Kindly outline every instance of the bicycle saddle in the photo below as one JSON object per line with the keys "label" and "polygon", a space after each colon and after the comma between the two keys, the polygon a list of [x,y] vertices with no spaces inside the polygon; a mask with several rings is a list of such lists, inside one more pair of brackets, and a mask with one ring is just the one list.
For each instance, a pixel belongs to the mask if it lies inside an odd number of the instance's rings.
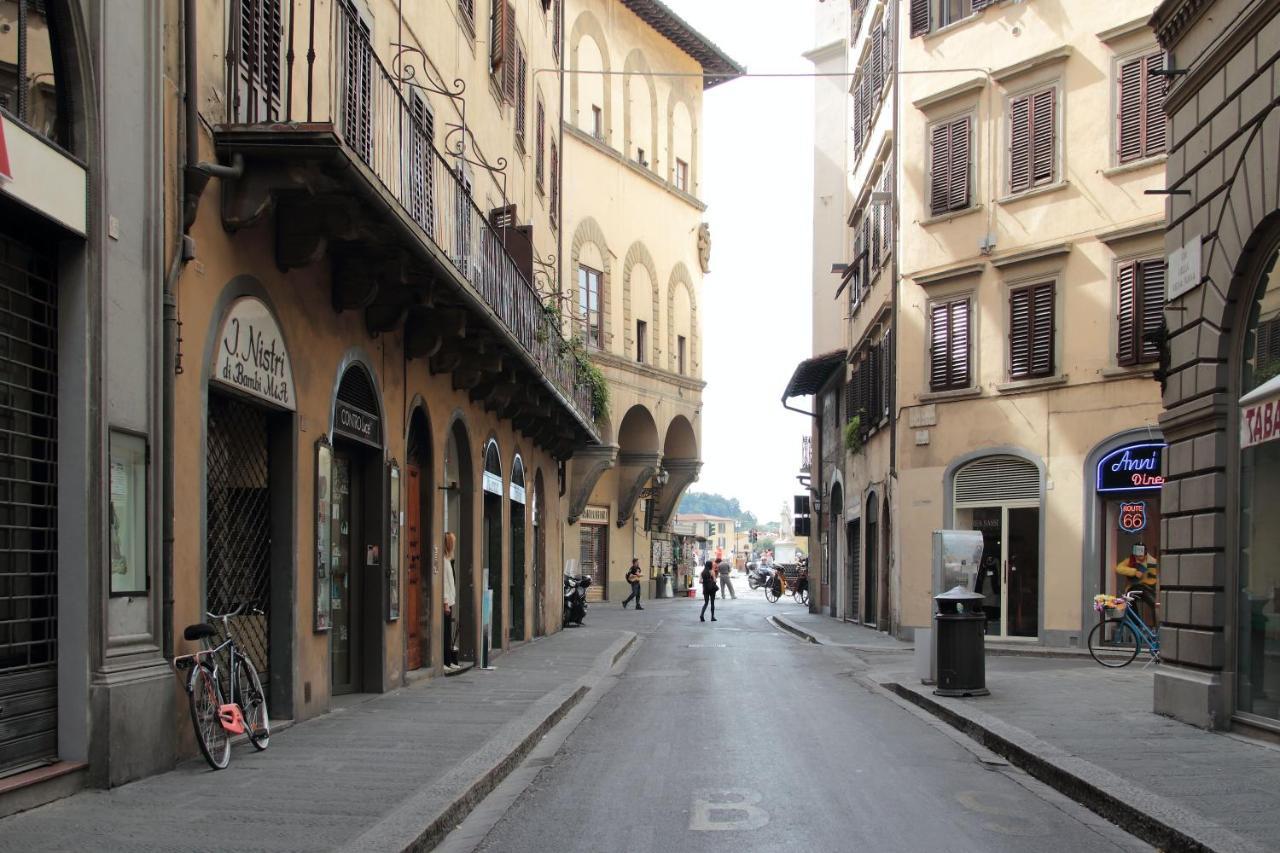
{"label": "bicycle saddle", "polygon": [[209,637],[215,637],[217,633],[216,629],[211,625],[207,623],[200,623],[188,626],[184,630],[184,639],[191,641],[197,641]]}

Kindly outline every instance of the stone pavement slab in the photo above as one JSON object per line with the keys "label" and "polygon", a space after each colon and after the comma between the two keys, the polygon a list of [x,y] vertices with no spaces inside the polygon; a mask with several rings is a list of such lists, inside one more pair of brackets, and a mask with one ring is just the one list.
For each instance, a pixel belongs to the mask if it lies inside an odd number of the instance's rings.
{"label": "stone pavement slab", "polygon": [[188,850],[307,851],[340,849],[386,821],[395,831],[383,834],[385,851],[442,836],[511,769],[536,742],[608,670],[635,637],[625,619],[592,609],[586,628],[575,628],[523,645],[494,659],[495,670],[427,680],[339,708],[273,735],[269,749],[258,754],[247,743],[235,746],[229,768],[214,772],[200,759],[186,762],[173,771],[113,789],[89,791],[0,820],[0,850],[33,853],[82,849],[144,853]]}
{"label": "stone pavement slab", "polygon": [[[866,677],[905,696],[1061,790],[1165,849],[1240,851],[1280,850],[1280,748],[1227,733],[1207,731],[1152,713],[1154,667],[1143,669],[1140,660],[1121,670],[1107,670],[1094,662],[1051,658],[987,656],[987,696],[960,699],[933,696],[933,688],[919,683],[904,643],[903,655],[859,656],[866,665]],[[815,616],[826,621],[823,634],[849,649],[884,643],[870,629]],[[789,615],[784,619],[803,632],[809,623]]]}

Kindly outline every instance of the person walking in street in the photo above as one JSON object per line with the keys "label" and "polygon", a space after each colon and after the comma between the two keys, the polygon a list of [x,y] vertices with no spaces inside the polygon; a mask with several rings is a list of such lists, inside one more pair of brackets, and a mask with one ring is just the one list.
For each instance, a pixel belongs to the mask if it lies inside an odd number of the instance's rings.
{"label": "person walking in street", "polygon": [[624,601],[622,605],[625,610],[630,602],[634,598],[636,605],[636,610],[640,610],[644,609],[641,604],[641,579],[642,571],[639,565],[639,561],[637,557],[632,557],[631,565],[626,575],[626,579],[631,588],[631,593]]}
{"label": "person walking in street", "polygon": [[719,577],[719,588],[721,599],[725,599],[725,592],[727,588],[729,594],[736,600],[736,594],[731,581],[730,573],[732,569],[732,564],[730,560],[726,559],[722,559],[719,563],[717,569]]}
{"label": "person walking in street", "polygon": [[700,578],[702,584],[704,601],[699,621],[706,621],[705,615],[709,604],[711,609],[711,621],[717,621],[715,614],[715,600],[717,592],[717,580],[712,561],[708,560],[704,565]]}
{"label": "person walking in street", "polygon": [[443,557],[443,627],[444,669],[447,674],[462,669],[458,663],[456,649],[454,643],[454,609],[456,605],[456,591],[457,585],[453,565],[453,560],[456,538],[453,532],[446,532],[444,536]]}

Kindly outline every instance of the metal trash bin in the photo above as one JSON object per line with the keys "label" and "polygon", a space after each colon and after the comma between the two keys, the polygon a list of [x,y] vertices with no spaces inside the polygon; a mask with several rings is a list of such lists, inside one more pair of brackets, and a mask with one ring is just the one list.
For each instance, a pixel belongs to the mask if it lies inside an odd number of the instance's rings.
{"label": "metal trash bin", "polygon": [[953,697],[982,696],[990,692],[985,686],[985,629],[986,617],[983,607],[984,596],[958,586],[935,597],[936,686],[935,695]]}
{"label": "metal trash bin", "polygon": [[657,598],[673,598],[673,579],[671,575],[665,573],[657,578]]}

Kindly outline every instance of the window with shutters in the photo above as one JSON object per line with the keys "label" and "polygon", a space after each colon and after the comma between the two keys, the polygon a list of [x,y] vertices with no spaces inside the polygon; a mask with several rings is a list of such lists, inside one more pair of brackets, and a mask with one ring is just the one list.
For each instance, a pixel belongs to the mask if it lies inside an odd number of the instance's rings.
{"label": "window with shutters", "polygon": [[415,93],[410,100],[410,112],[411,124],[409,133],[406,169],[407,173],[407,198],[409,210],[415,221],[435,240],[435,216],[434,197],[436,157],[433,149],[434,129],[434,118],[425,99]]}
{"label": "window with shutters", "polygon": [[550,153],[549,158],[550,164],[550,223],[553,228],[557,227],[558,217],[558,206],[560,186],[560,167],[558,149],[556,144],[553,140],[550,144]]}
{"label": "window with shutters", "polygon": [[581,265],[578,270],[578,315],[579,333],[584,343],[593,348],[599,349],[602,345],[601,292],[601,272]]}
{"label": "window with shutters", "polygon": [[1152,75],[1153,71],[1163,70],[1165,66],[1165,54],[1159,51],[1123,60],[1117,66],[1116,158],[1120,165],[1164,153],[1167,145],[1167,132],[1163,106],[1167,85],[1166,77]]}
{"label": "window with shutters", "polygon": [[458,0],[457,5],[459,15],[466,27],[474,34],[475,30],[475,0]]}
{"label": "window with shutters", "polygon": [[1009,101],[1009,192],[1014,194],[1055,183],[1058,179],[1057,151],[1058,147],[1057,122],[1057,87],[1048,87],[1015,97]]}
{"label": "window with shutters", "polygon": [[929,348],[928,357],[930,390],[935,392],[970,388],[972,384],[971,348],[972,304],[969,294],[961,297],[932,303],[929,308]]}
{"label": "window with shutters", "polygon": [[516,66],[517,70],[516,79],[515,106],[515,139],[517,147],[522,153],[526,147],[527,122],[528,62],[524,46],[517,42],[516,47]]}
{"label": "window with shutters", "polygon": [[250,123],[275,121],[279,119],[282,92],[281,75],[282,54],[281,47],[283,34],[281,0],[240,0],[240,48],[237,62],[239,79],[233,107],[238,120]]}
{"label": "window with shutters", "polygon": [[514,4],[505,0],[493,0],[490,22],[490,66],[491,78],[505,103],[515,103],[518,70],[516,57],[517,47],[516,18]]}
{"label": "window with shutters", "polygon": [[552,20],[551,24],[552,30],[552,45],[553,55],[558,65],[561,58],[561,22],[562,0],[551,0],[551,6]]}
{"label": "window with shutters", "polygon": [[958,22],[975,14],[989,6],[995,5],[996,0],[909,0],[910,30],[910,37],[921,36]]}
{"label": "window with shutters", "polygon": [[1163,257],[1123,262],[1117,269],[1117,363],[1123,366],[1159,361],[1160,348],[1155,338],[1163,324],[1166,282],[1166,269]]}
{"label": "window with shutters", "polygon": [[540,97],[536,102],[535,113],[535,162],[534,166],[535,176],[535,187],[540,194],[544,191],[545,177],[545,109]]}
{"label": "window with shutters", "polygon": [[1010,378],[1015,380],[1050,377],[1055,373],[1055,282],[1044,282],[1010,291],[1009,347]]}
{"label": "window with shutters", "polygon": [[974,148],[973,143],[973,115],[966,115],[937,123],[930,127],[928,134],[928,189],[930,214],[934,217],[969,208],[973,203]]}
{"label": "window with shutters", "polygon": [[339,71],[342,96],[342,129],[344,139],[366,163],[372,158],[372,109],[373,51],[368,24],[360,18],[355,9],[349,2],[343,2],[346,14],[339,16],[340,37],[343,48],[343,63]]}

